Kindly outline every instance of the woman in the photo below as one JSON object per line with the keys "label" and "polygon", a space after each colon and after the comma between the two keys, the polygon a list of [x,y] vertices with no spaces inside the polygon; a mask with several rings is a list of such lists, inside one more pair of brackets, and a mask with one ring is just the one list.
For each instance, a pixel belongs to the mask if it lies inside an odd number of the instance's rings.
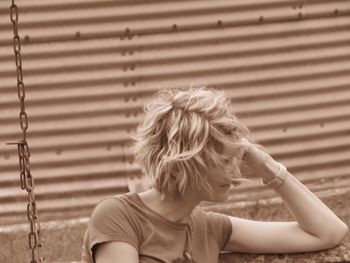
{"label": "woman", "polygon": [[[285,253],[322,250],[339,244],[348,231],[348,227],[308,189],[287,171],[285,167],[250,141],[248,129],[233,115],[230,102],[225,98],[223,93],[205,88],[191,89],[181,90],[163,90],[157,93],[155,97],[145,108],[146,116],[136,133],[134,148],[136,159],[149,178],[152,188],[140,193],[129,193],[104,199],[96,207],[92,214],[85,236],[82,256],[83,262],[110,263],[192,262],[203,263],[218,262],[219,252],[226,251],[252,253]],[[204,212],[198,205],[202,200],[220,202],[227,200],[232,185],[238,185],[242,176],[247,178],[260,177],[263,183],[274,189],[282,199],[294,218],[295,222],[263,222],[244,219],[211,212]]]}

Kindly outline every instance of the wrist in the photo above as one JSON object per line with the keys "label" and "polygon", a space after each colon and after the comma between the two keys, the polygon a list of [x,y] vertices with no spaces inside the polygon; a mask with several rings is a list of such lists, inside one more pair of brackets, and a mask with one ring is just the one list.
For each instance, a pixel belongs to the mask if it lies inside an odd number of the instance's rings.
{"label": "wrist", "polygon": [[276,189],[280,187],[284,183],[287,178],[287,172],[288,174],[286,167],[279,163],[277,163],[278,167],[278,171],[274,174],[273,178],[268,180],[268,181],[263,178],[261,180],[263,185],[265,185],[274,189]]}
{"label": "wrist", "polygon": [[273,159],[273,158],[269,156],[265,158],[265,160],[260,167],[259,172],[261,178],[263,183],[267,183],[275,178],[275,175],[279,172],[280,168],[280,164]]}

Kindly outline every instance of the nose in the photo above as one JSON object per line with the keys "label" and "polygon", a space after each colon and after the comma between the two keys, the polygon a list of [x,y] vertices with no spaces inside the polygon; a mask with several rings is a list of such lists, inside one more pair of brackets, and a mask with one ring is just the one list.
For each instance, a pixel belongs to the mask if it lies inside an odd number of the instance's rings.
{"label": "nose", "polygon": [[232,171],[228,171],[224,174],[223,178],[226,183],[231,183],[233,179],[235,179],[234,173]]}

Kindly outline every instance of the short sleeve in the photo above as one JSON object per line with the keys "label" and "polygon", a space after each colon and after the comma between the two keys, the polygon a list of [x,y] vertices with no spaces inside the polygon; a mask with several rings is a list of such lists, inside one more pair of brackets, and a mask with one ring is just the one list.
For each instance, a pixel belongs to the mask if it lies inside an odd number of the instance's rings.
{"label": "short sleeve", "polygon": [[128,243],[138,250],[139,242],[139,236],[133,216],[127,206],[123,202],[123,201],[113,197],[102,200],[97,206],[96,206],[91,216],[85,237],[85,243],[88,247],[89,251],[93,257],[95,245],[105,242],[116,241]]}
{"label": "short sleeve", "polygon": [[207,223],[209,231],[216,239],[218,243],[220,250],[223,250],[226,245],[228,242],[231,236],[232,230],[232,224],[228,216],[227,215],[215,212],[205,212],[206,216]]}

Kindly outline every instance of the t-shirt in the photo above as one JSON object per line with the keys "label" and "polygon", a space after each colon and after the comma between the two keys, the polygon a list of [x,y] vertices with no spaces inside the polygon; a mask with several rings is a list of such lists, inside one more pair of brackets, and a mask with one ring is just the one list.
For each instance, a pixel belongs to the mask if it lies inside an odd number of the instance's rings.
{"label": "t-shirt", "polygon": [[94,250],[97,244],[112,241],[126,242],[137,249],[140,263],[153,263],[157,262],[170,263],[190,262],[195,263],[214,263],[218,261],[220,251],[225,247],[231,235],[232,229],[231,222],[227,215],[213,212],[206,212],[199,206],[195,207],[188,223],[179,223],[168,220],[151,209],[145,204],[137,193],[127,193],[125,194],[106,198],[99,202],[92,213],[84,238],[82,250],[82,263],[93,263]]}

